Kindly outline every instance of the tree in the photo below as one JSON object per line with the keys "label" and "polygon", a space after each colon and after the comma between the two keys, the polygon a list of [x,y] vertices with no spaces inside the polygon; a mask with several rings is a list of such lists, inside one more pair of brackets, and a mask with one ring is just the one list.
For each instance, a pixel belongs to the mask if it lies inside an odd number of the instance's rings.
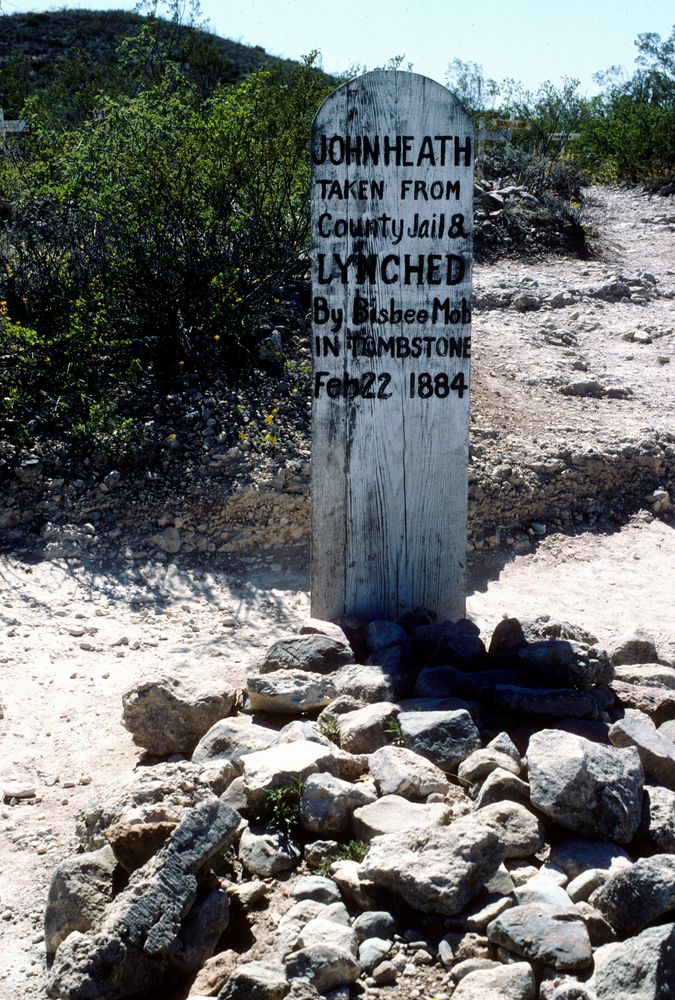
{"label": "tree", "polygon": [[496,81],[484,77],[483,68],[480,64],[470,61],[465,61],[455,58],[449,65],[446,75],[446,85],[463,104],[470,113],[477,114],[488,109],[488,103],[492,107],[501,90]]}

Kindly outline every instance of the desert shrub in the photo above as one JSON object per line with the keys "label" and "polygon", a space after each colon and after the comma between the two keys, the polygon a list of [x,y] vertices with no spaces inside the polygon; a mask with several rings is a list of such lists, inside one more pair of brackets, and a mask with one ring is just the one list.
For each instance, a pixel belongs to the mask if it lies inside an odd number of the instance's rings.
{"label": "desert shrub", "polygon": [[27,105],[30,130],[19,156],[1,163],[0,169],[0,293],[13,320],[34,331],[31,358],[41,357],[39,391],[24,384],[30,366],[18,365],[14,373],[27,417],[31,401],[41,404],[33,415],[54,433],[86,440],[97,427],[127,428],[124,403],[140,386],[173,387],[195,369],[234,369],[248,363],[269,331],[268,317],[276,309],[279,288],[304,276],[307,264],[309,166],[306,148],[309,123],[326,90],[307,62],[287,81],[263,70],[235,88],[220,87],[203,103],[190,85],[170,70],[158,84],[133,95],[98,97],[93,114],[76,128],[53,127],[37,98]]}

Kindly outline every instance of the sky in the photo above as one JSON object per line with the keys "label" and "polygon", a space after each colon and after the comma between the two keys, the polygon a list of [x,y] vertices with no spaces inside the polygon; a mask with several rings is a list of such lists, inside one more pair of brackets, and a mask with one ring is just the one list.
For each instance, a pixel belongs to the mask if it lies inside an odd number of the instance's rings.
{"label": "sky", "polygon": [[[564,76],[579,79],[582,91],[590,94],[598,91],[592,73],[619,64],[632,73],[636,52],[634,41],[639,33],[651,31],[667,38],[675,20],[671,0],[457,0],[245,0],[202,0],[201,9],[210,29],[223,36],[262,47],[272,54],[296,59],[316,49],[326,72],[342,73],[355,66],[371,69],[383,65],[394,56],[403,55],[414,71],[445,84],[448,65],[456,58],[481,64],[486,77],[499,81],[510,76],[532,89],[547,79],[559,84]],[[75,8],[92,9],[135,9],[135,0],[62,0],[58,4],[0,0],[3,13]]]}

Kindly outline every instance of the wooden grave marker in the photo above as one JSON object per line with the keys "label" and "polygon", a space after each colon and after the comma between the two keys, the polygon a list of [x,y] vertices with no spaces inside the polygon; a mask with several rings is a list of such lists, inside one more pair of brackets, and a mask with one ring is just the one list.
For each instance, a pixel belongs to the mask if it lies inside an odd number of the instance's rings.
{"label": "wooden grave marker", "polygon": [[319,110],[312,128],[313,332],[313,411],[311,608],[314,616],[326,619],[348,616],[394,619],[414,606],[426,606],[443,618],[464,616],[471,334],[472,203],[474,142],[471,119],[447,88],[412,72],[374,71],[350,81],[331,94]]}

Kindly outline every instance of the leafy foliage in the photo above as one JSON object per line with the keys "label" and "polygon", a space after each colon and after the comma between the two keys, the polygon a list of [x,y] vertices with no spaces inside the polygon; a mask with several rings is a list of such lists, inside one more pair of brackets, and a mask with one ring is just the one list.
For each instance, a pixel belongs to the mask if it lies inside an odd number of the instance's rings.
{"label": "leafy foliage", "polygon": [[480,65],[455,59],[448,70],[448,84],[477,120],[482,115],[489,128],[494,116],[515,118],[520,125],[511,134],[511,146],[519,158],[519,180],[538,196],[551,189],[569,197],[579,185],[568,174],[567,164],[598,180],[642,182],[657,177],[672,178],[675,173],[675,27],[665,41],[656,33],[639,34],[636,43],[638,52],[635,72],[627,80],[616,66],[595,76],[604,90],[590,99],[580,94],[578,80],[564,79],[559,87],[547,81],[535,91],[530,91],[514,80],[496,81],[485,79]]}
{"label": "leafy foliage", "polygon": [[357,841],[353,840],[338,847],[328,855],[317,869],[317,874],[326,877],[330,877],[331,873],[331,865],[339,861],[348,860],[359,862],[363,861],[369,849],[369,844],[363,841]]}
{"label": "leafy foliage", "polygon": [[288,835],[299,826],[300,818],[300,801],[303,789],[303,780],[298,778],[285,785],[267,791],[262,805],[256,818],[267,825]]}
{"label": "leafy foliage", "polygon": [[[0,292],[14,321],[36,332],[31,357],[41,356],[39,421],[53,433],[86,438],[88,428],[125,419],[124,402],[141,382],[164,390],[181,382],[191,370],[212,366],[231,370],[249,361],[269,332],[279,288],[305,274],[309,169],[306,148],[309,123],[327,89],[308,61],[295,69],[289,81],[266,69],[235,87],[217,86],[206,100],[169,63],[161,80],[135,94],[95,95],[92,110],[81,124],[67,125],[63,117],[55,124],[48,104],[33,96],[25,108],[30,126],[18,156],[0,162],[0,218],[7,220],[0,232]],[[25,427],[16,428],[0,402],[0,421],[16,445],[25,440]],[[23,388],[27,414],[37,401],[34,388]]]}

